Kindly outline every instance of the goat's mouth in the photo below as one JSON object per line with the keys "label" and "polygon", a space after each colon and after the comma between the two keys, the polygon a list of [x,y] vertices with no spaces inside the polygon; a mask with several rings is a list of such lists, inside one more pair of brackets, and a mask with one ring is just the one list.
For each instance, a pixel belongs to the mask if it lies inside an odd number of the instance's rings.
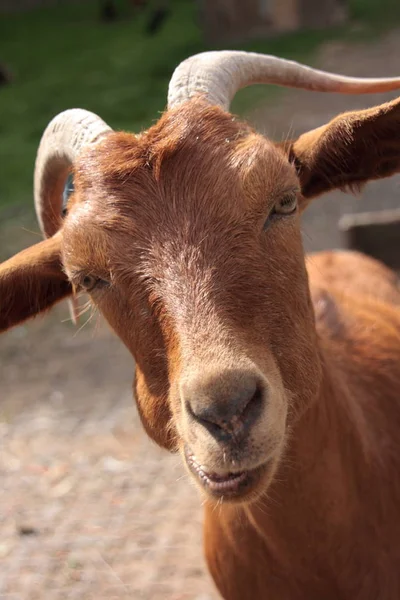
{"label": "goat's mouth", "polygon": [[239,500],[250,495],[258,486],[268,468],[267,464],[265,463],[253,469],[249,469],[235,472],[217,473],[208,470],[199,463],[193,453],[186,447],[184,453],[186,463],[190,471],[202,488],[211,496],[219,500]]}

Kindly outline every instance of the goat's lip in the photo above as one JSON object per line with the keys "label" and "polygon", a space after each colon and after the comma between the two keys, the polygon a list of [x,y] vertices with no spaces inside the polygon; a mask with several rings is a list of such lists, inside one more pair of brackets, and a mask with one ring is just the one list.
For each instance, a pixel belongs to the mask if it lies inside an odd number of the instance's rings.
{"label": "goat's lip", "polygon": [[188,448],[185,448],[185,459],[189,469],[204,489],[212,496],[217,498],[232,499],[243,497],[252,489],[256,486],[265,471],[267,465],[263,464],[253,469],[244,470],[235,472],[228,472],[223,474],[207,471],[203,466],[199,464],[194,455]]}

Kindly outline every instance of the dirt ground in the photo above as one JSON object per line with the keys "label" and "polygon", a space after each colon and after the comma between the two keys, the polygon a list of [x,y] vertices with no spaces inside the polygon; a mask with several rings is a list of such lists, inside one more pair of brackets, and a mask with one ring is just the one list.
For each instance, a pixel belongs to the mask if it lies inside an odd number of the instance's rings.
{"label": "dirt ground", "polygon": [[[178,458],[161,451],[146,438],[140,427],[132,398],[133,360],[98,316],[76,331],[69,322],[66,308],[63,304],[49,316],[18,328],[0,338],[0,566],[0,600],[55,600],[67,598],[87,599],[214,600],[218,597],[204,567],[201,544],[201,503]],[[292,91],[282,95],[274,107],[260,108],[252,116],[254,122],[275,138],[317,127],[342,110],[372,105],[396,96],[351,97]],[[337,226],[338,217],[347,212],[395,207],[399,205],[399,176],[383,182],[371,184],[359,199],[336,193],[314,203],[304,218],[304,238],[307,251],[339,246],[342,242]],[[338,43],[326,45],[315,62],[320,67],[360,75],[395,75],[399,73],[400,35],[397,30],[377,42],[355,46]],[[18,215],[15,219],[0,223],[0,257],[4,258],[13,252],[36,241],[31,216]]]}

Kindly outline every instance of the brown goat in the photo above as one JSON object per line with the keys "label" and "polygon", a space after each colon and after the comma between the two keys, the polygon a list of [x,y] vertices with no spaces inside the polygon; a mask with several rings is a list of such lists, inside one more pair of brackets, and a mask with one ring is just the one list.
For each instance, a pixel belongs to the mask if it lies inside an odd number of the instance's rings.
{"label": "brown goat", "polygon": [[[400,99],[363,111],[343,114],[326,125],[284,144],[275,144],[228,114],[229,101],[240,86],[265,81],[324,91],[369,92],[400,88],[400,80],[357,80],[319,72],[271,57],[223,52],[196,56],[179,66],[170,84],[169,109],[152,128],[138,136],[112,132],[100,118],[84,111],[68,111],[55,118],[43,136],[36,165],[35,198],[39,221],[48,239],[24,251],[0,266],[0,330],[4,331],[82,289],[86,291],[136,360],[135,390],[139,413],[148,435],[167,450],[178,451],[205,497],[205,553],[215,583],[225,600],[398,600],[400,596],[400,292],[395,274],[375,261],[358,254],[327,252],[305,259],[300,232],[300,214],[312,198],[334,188],[357,188],[369,180],[388,176],[400,170]],[[62,221],[62,192],[67,174],[72,168],[75,188]]]}

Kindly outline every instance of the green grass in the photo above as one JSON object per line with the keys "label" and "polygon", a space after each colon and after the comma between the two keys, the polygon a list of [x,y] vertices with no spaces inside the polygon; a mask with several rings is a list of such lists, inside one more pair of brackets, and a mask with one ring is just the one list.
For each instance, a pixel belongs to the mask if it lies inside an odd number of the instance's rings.
{"label": "green grass", "polygon": [[40,137],[49,120],[57,113],[65,109],[75,107],[85,108],[99,114],[113,127],[137,130],[150,124],[164,108],[168,81],[172,69],[182,58],[201,49],[200,35],[194,23],[191,4],[183,0],[177,4],[176,15],[156,38],[142,36],[144,15],[120,21],[114,24],[101,24],[98,19],[96,3],[84,3],[4,17],[0,20],[0,59],[9,64],[16,73],[15,83],[0,89],[0,205],[31,201],[34,157]]}
{"label": "green grass", "polygon": [[[53,116],[64,109],[76,107],[86,108],[100,114],[112,127],[137,131],[150,125],[165,107],[167,86],[174,67],[190,54],[206,49],[196,23],[195,2],[188,0],[174,0],[173,14],[162,31],[155,38],[142,35],[146,14],[129,15],[115,23],[106,25],[99,22],[96,2],[79,3],[14,15],[2,15],[0,19],[0,60],[9,64],[16,76],[12,85],[0,88],[0,207],[32,204],[32,177],[35,154],[43,130]],[[312,62],[312,54],[323,41],[329,39],[358,39],[378,33],[389,24],[396,24],[400,19],[400,3],[394,0],[351,0],[352,14],[364,26],[355,33],[351,25],[319,32],[303,32],[241,45],[245,49],[272,53],[285,57]],[[266,88],[261,86],[240,92],[232,109],[241,113],[251,104],[265,98]],[[276,93],[269,88],[269,95]]]}

